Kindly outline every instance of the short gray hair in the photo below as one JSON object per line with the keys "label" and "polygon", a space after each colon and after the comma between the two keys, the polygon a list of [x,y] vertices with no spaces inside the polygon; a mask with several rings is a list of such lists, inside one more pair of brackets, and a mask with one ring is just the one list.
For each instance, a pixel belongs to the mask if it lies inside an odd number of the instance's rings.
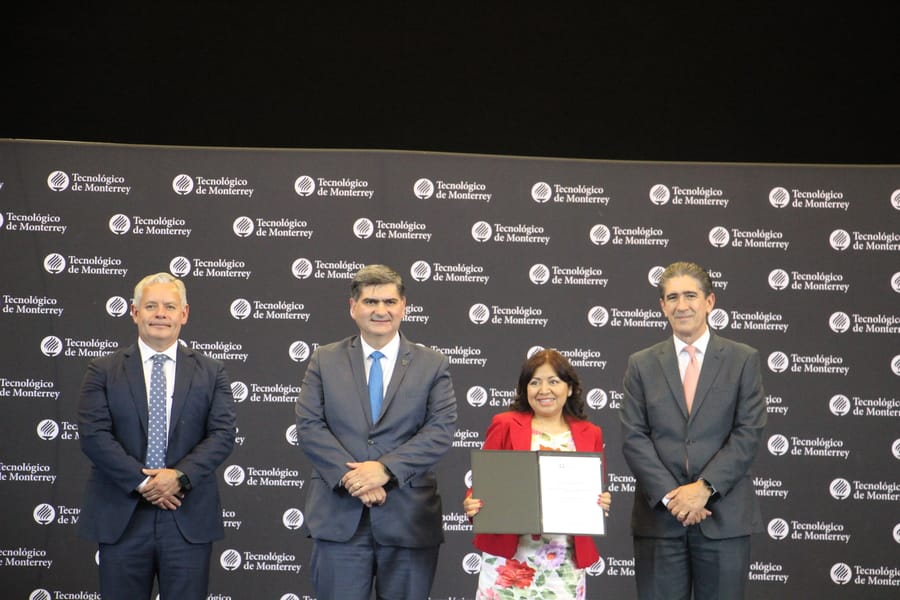
{"label": "short gray hair", "polygon": [[144,287],[154,284],[163,283],[170,283],[175,285],[181,300],[182,306],[187,306],[187,297],[186,288],[184,284],[181,280],[166,272],[162,272],[149,275],[140,280],[135,287],[134,291],[133,304],[139,307]]}

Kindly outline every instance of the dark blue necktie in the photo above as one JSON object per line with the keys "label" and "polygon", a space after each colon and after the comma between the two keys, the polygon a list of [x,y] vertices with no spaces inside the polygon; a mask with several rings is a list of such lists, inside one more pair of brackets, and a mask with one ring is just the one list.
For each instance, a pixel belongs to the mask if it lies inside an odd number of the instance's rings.
{"label": "dark blue necktie", "polygon": [[167,438],[166,423],[166,380],[163,366],[168,357],[163,354],[156,354],[153,358],[153,363],[150,380],[149,400],[148,444],[146,462],[146,468],[156,469],[165,467],[166,442]]}
{"label": "dark blue necktie", "polygon": [[371,353],[372,363],[370,368],[368,384],[369,394],[373,423],[377,421],[380,415],[383,397],[383,373],[380,360],[385,355],[379,351],[375,351]]}

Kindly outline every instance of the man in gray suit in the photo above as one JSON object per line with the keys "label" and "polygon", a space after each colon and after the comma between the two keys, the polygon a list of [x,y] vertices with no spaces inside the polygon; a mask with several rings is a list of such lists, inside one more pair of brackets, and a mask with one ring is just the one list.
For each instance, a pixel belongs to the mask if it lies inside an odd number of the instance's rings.
{"label": "man in gray suit", "polygon": [[767,418],[758,353],[754,348],[713,335],[707,325],[707,316],[716,304],[708,272],[694,263],[676,262],[667,267],[659,282],[661,309],[669,321],[675,336],[630,356],[624,378],[625,397],[620,414],[623,429],[625,458],[637,481],[632,518],[637,586],[639,599],[690,600],[738,599],[742,599],[750,561],[750,534],[762,530],[762,521],[750,474]]}
{"label": "man in gray suit", "polygon": [[398,331],[406,310],[405,289],[400,275],[385,265],[368,265],[357,272],[352,282],[349,312],[359,328],[359,334],[315,349],[306,372],[296,407],[297,430],[300,447],[313,466],[306,500],[306,522],[314,542],[309,570],[318,597],[322,600],[369,600],[374,582],[377,598],[420,600],[428,598],[443,537],[441,501],[433,468],[451,446],[457,415],[456,402],[446,356],[411,342]]}

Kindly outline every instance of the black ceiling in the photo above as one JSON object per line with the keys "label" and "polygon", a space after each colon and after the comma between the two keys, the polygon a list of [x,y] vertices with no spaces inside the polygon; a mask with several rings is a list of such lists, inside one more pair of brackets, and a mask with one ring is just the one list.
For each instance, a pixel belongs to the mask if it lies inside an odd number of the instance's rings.
{"label": "black ceiling", "polygon": [[272,9],[255,2],[252,8],[224,2],[124,3],[103,10],[72,3],[60,8],[37,3],[13,9],[2,36],[6,44],[0,137],[178,145],[319,148],[371,148],[634,160],[900,164],[900,10],[889,7],[878,13],[847,15],[856,5],[833,8],[762,8],[750,3],[717,3],[708,8],[597,1],[584,8],[523,8],[514,2],[482,2],[470,9],[456,3],[451,10],[412,2],[377,3],[360,9],[310,8],[299,1]]}

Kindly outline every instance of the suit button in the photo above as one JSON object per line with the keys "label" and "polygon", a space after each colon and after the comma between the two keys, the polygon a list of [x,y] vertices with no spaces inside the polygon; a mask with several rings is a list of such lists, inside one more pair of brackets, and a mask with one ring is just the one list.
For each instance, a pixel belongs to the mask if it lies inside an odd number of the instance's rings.
{"label": "suit button", "polygon": [[375,441],[371,439],[368,439],[367,442],[367,444],[371,446],[375,444]]}

